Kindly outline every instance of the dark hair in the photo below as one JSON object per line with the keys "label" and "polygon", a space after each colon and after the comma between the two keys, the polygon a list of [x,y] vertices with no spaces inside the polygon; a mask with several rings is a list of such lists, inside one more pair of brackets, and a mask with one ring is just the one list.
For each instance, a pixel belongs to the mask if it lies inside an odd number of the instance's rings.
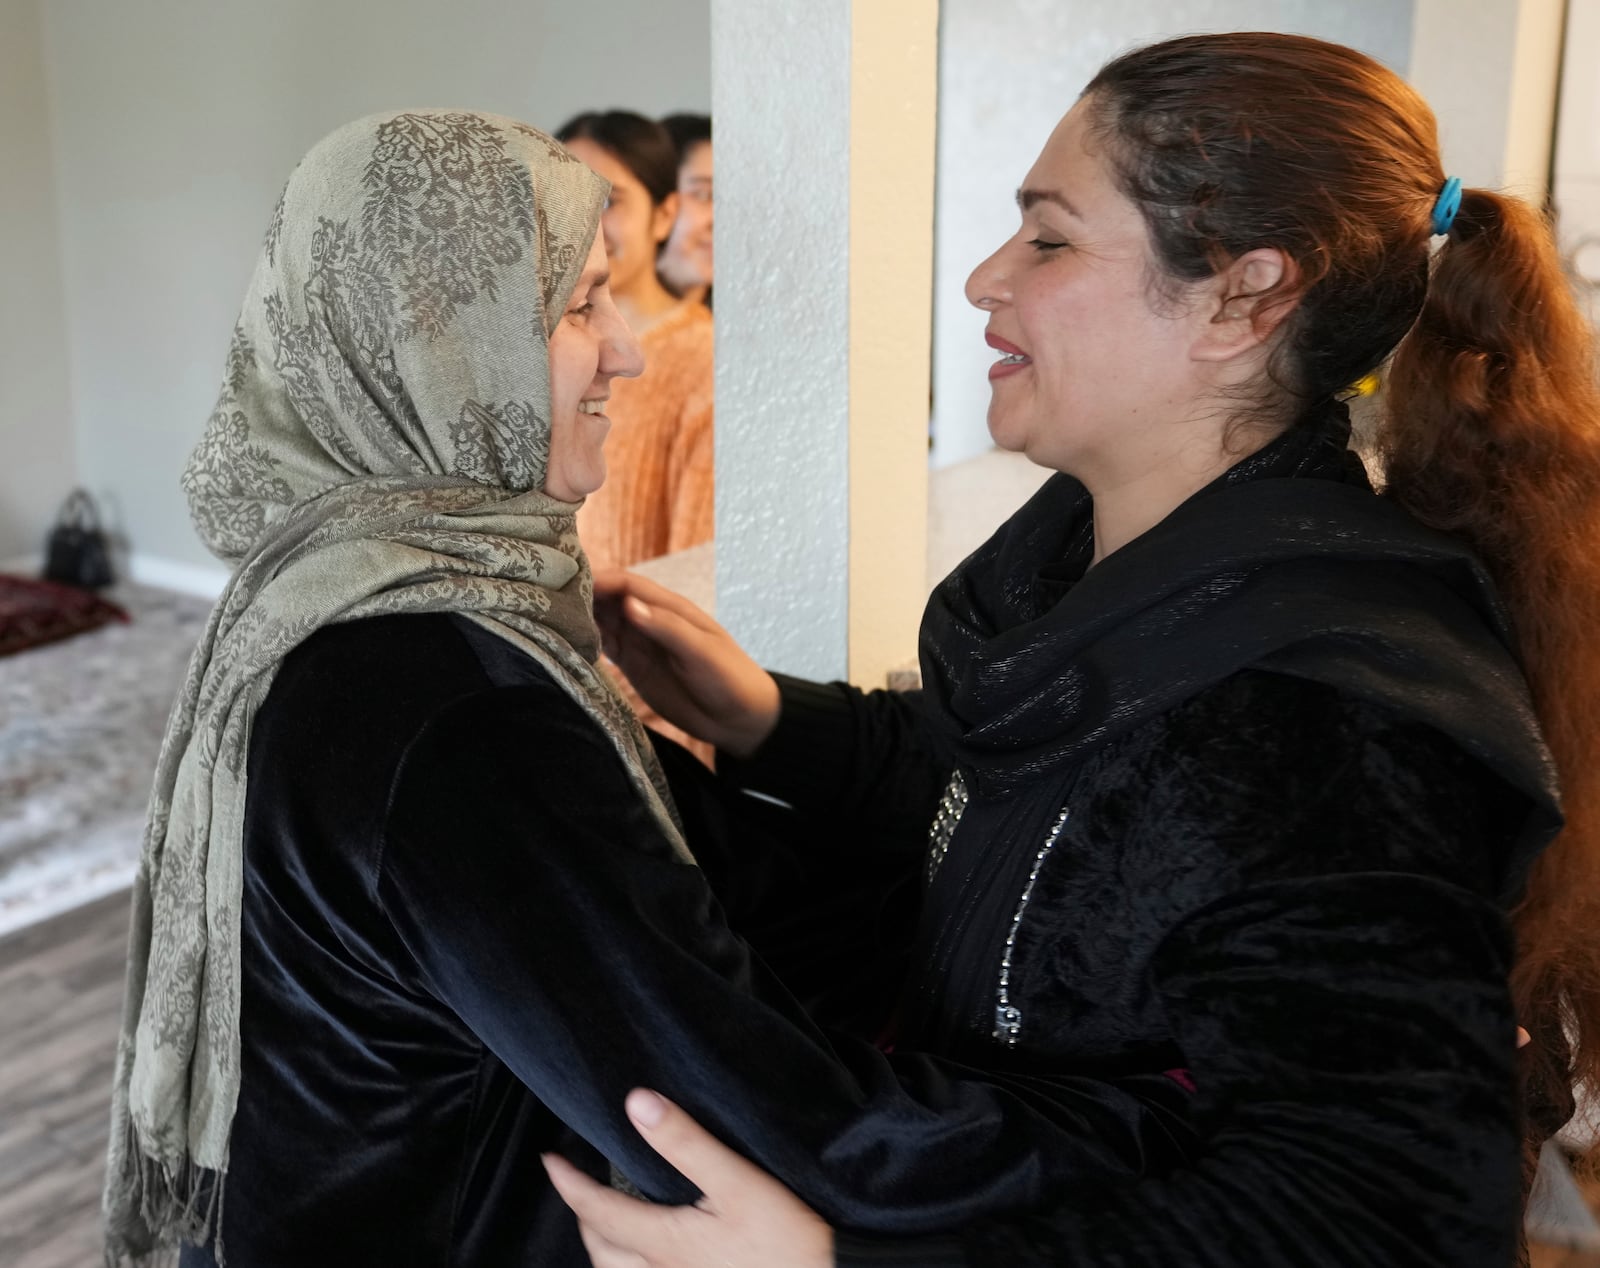
{"label": "dark hair", "polygon": [[1487,190],[1467,190],[1445,244],[1430,260],[1432,210],[1444,180],[1431,110],[1395,73],[1352,49],[1304,37],[1248,33],[1186,37],[1135,50],[1107,64],[1084,92],[1122,190],[1142,209],[1156,262],[1172,280],[1205,278],[1250,249],[1277,247],[1295,267],[1263,297],[1263,307],[1292,304],[1274,355],[1275,386],[1301,408],[1329,400],[1394,353],[1377,443],[1385,465],[1385,493],[1422,521],[1466,539],[1485,561],[1510,607],[1539,716],[1561,776],[1566,827],[1536,863],[1514,918],[1519,953],[1510,984],[1519,1021],[1537,1037],[1520,1061],[1530,1103],[1561,1103],[1575,1084],[1600,1089],[1600,741],[1600,402],[1592,337],[1565,281],[1550,227],[1533,207]]}
{"label": "dark hair", "polygon": [[712,139],[712,121],[709,115],[686,113],[676,113],[662,118],[660,122],[672,139],[680,167],[686,159],[690,150],[698,144],[710,144]]}
{"label": "dark hair", "polygon": [[557,140],[564,143],[577,139],[589,140],[602,147],[624,164],[646,190],[654,204],[659,205],[677,189],[678,152],[671,136],[663,125],[632,111],[582,112],[566,122],[555,134]]}
{"label": "dark hair", "polygon": [[1146,219],[1156,258],[1174,279],[1199,280],[1251,249],[1276,246],[1297,267],[1264,297],[1263,310],[1298,299],[1278,346],[1273,378],[1280,389],[1309,403],[1330,397],[1377,367],[1412,325],[1427,293],[1431,206],[1443,182],[1432,114],[1424,102],[1385,67],[1353,49],[1300,37],[1271,34],[1235,34],[1181,38],[1134,51],[1107,64],[1085,90],[1098,134],[1107,141],[1119,181]]}

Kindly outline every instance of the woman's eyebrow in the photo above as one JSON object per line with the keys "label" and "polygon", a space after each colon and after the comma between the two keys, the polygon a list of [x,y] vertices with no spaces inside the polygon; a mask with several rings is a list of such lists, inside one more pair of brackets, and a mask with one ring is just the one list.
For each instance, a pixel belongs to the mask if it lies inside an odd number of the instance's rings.
{"label": "woman's eyebrow", "polygon": [[1017,191],[1016,200],[1020,210],[1025,212],[1040,202],[1046,202],[1057,206],[1076,218],[1083,219],[1082,215],[1060,191],[1021,188]]}

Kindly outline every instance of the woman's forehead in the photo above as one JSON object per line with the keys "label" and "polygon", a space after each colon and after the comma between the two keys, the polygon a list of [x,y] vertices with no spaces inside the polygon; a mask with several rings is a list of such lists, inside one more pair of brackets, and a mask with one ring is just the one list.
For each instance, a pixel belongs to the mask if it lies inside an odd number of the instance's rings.
{"label": "woman's forehead", "polygon": [[1096,215],[1120,208],[1127,200],[1118,187],[1101,145],[1097,141],[1084,100],[1080,100],[1057,124],[1031,168],[1019,193],[1019,200],[1025,207],[1041,203],[1060,206],[1064,212],[1082,220],[1094,219]]}

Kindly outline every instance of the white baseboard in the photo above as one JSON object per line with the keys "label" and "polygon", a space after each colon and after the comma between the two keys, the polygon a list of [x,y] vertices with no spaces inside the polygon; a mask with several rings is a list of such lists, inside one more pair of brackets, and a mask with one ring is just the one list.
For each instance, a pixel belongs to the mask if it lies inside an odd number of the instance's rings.
{"label": "white baseboard", "polygon": [[229,571],[218,566],[197,565],[134,552],[127,560],[129,577],[135,582],[187,594],[214,599],[221,594],[231,575]]}

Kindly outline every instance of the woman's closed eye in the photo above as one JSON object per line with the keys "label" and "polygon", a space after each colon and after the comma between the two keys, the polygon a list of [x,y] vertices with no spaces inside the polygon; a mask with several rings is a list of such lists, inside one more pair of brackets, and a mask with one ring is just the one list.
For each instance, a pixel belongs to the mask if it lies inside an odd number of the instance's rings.
{"label": "woman's closed eye", "polygon": [[1040,252],[1047,252],[1068,247],[1072,244],[1068,242],[1036,237],[1028,240],[1028,244]]}

